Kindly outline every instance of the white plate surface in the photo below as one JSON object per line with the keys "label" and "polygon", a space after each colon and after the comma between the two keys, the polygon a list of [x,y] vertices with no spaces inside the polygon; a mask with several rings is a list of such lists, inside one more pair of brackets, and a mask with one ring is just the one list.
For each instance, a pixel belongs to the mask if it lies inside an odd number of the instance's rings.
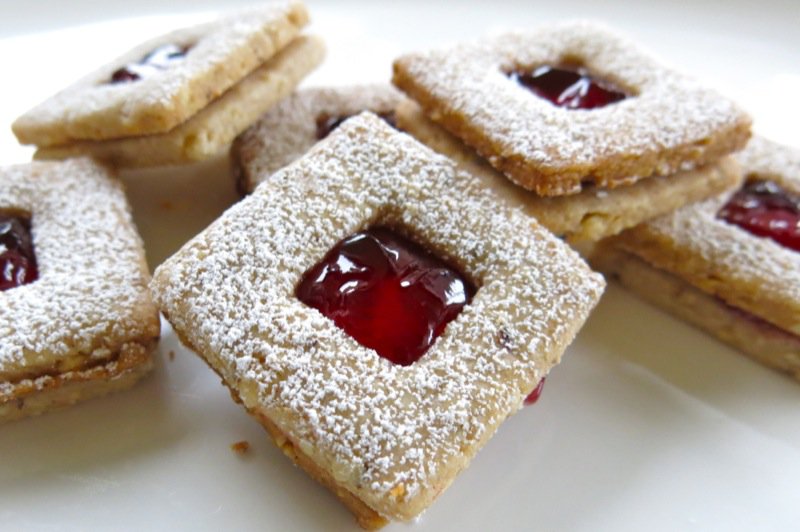
{"label": "white plate surface", "polygon": [[[800,386],[611,286],[601,303],[548,381],[541,402],[507,421],[478,457],[411,530],[797,530],[800,514]],[[337,501],[293,466],[273,447],[260,426],[231,401],[219,379],[165,327],[155,374],[129,392],[0,428],[0,530],[108,530],[176,529],[207,530],[355,530],[354,521]],[[739,100],[755,116],[757,132],[800,148],[800,5],[797,1],[599,2],[563,0],[556,2],[312,2],[313,30],[326,38],[330,57],[306,84],[338,84],[388,80],[391,60],[399,53],[515,27],[531,27],[554,19],[600,18],[632,35],[666,60],[708,81]],[[32,151],[18,146],[7,128],[16,116],[67,83],[147,37],[205,18],[224,3],[207,1],[99,3],[85,1],[1,2],[0,41],[0,163],[24,162]],[[154,267],[235,200],[224,159],[175,170],[156,170],[123,175]],[[247,439],[252,448],[244,457],[232,453],[230,443]]]}

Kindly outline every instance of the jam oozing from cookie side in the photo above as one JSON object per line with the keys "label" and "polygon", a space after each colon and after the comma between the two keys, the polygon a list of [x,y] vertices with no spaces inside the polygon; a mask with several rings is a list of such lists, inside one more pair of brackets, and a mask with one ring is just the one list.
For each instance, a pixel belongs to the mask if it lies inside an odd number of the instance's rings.
{"label": "jam oozing from cookie side", "polygon": [[[327,137],[331,132],[337,128],[346,120],[356,114],[338,115],[320,114],[316,120],[316,136],[317,140],[321,140]],[[391,111],[377,113],[377,115],[393,128],[397,129],[395,113]]]}
{"label": "jam oozing from cookie side", "polygon": [[513,71],[508,74],[510,78],[531,91],[538,96],[547,100],[559,107],[573,110],[578,109],[589,110],[599,108],[625,99],[628,95],[621,90],[608,83],[600,81],[592,77],[587,70],[581,67],[577,68],[555,67],[545,65],[537,68],[531,72],[519,71]]}
{"label": "jam oozing from cookie side", "polygon": [[539,382],[532,392],[525,398],[524,403],[526,405],[531,405],[538,401],[542,393],[546,378],[547,377],[543,377]]}
{"label": "jam oozing from cookie side", "polygon": [[166,70],[175,64],[175,63],[184,59],[188,51],[188,47],[182,47],[172,44],[166,44],[157,48],[148,54],[141,60],[137,63],[131,63],[115,71],[111,77],[111,83],[123,83],[136,81],[150,76],[159,71]]}
{"label": "jam oozing from cookie side", "polygon": [[718,213],[718,217],[738,226],[757,236],[766,237],[794,251],[800,251],[800,194],[789,192],[772,180],[749,180],[728,202]]}
{"label": "jam oozing from cookie side", "polygon": [[394,363],[406,366],[414,363],[426,352],[445,328],[471,300],[476,290],[460,273],[420,246],[385,227],[374,227],[348,237],[340,242],[317,264],[304,274],[296,290],[296,296],[304,303],[318,310],[362,345],[375,350],[378,354]]}
{"label": "jam oozing from cookie side", "polygon": [[29,218],[0,212],[0,292],[35,281],[38,277],[38,272],[31,234],[31,227]]}

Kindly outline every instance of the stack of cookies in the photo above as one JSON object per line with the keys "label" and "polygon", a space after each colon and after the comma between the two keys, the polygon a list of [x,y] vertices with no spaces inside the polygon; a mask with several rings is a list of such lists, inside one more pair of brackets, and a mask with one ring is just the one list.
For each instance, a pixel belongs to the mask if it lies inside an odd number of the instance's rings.
{"label": "stack of cookies", "polygon": [[800,231],[800,152],[756,137],[738,157],[744,171],[745,182],[742,188],[684,208],[626,231],[597,247],[590,258],[594,266],[643,298],[688,321],[762,363],[800,379]]}
{"label": "stack of cookies", "polygon": [[105,168],[88,159],[75,159],[62,163],[39,162],[0,168],[0,423],[43,412],[131,386],[154,367],[152,355],[159,339],[160,321],[148,287],[150,279],[142,243],[135,229],[123,188]]}
{"label": "stack of cookies", "polygon": [[750,118],[729,99],[658,63],[632,43],[593,23],[568,23],[524,33],[514,33],[444,49],[406,55],[395,61],[393,82],[416,102],[403,105],[397,112],[398,125],[428,145],[460,162],[512,204],[524,209],[552,231],[571,240],[598,240],[648,219],[728,189],[741,179],[735,163],[725,156],[742,148],[750,135]]}
{"label": "stack of cookies", "polygon": [[61,159],[78,155],[89,155],[117,166],[151,166],[184,163],[204,159],[225,151],[234,138],[268,109],[291,92],[302,79],[322,61],[325,47],[318,38],[299,34],[309,19],[305,6],[297,1],[240,12],[215,22],[180,30],[148,41],[96,71],[27,112],[14,122],[13,129],[20,143],[37,145],[36,159]]}

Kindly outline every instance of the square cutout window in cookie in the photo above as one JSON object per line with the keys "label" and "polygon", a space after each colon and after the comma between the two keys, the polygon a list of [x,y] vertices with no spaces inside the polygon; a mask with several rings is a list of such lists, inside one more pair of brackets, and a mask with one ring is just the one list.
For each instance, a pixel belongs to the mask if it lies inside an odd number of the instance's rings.
{"label": "square cutout window in cookie", "polygon": [[287,1],[243,10],[208,23],[181,29],[146,41],[30,110],[16,120],[12,127],[21,144],[36,144],[40,148],[63,147],[79,141],[98,141],[163,134],[186,122],[284,50],[298,35],[310,18],[305,7],[301,2]]}
{"label": "square cutout window in cookie", "polygon": [[718,217],[745,230],[754,235],[772,239],[783,246],[795,251],[800,251],[800,194],[787,189],[773,179],[750,175],[740,190],[735,193],[718,212]]}
{"label": "square cutout window in cookie", "polygon": [[373,349],[381,356],[396,364],[409,365],[417,361],[441,334],[448,323],[454,319],[475,294],[475,288],[456,268],[452,267],[423,247],[390,228],[377,226],[368,228],[346,238],[335,245],[320,262],[304,273],[296,291],[298,299],[319,311],[364,346]]}
{"label": "square cutout window in cookie", "polygon": [[38,272],[31,228],[31,219],[30,214],[14,209],[0,209],[0,291],[6,290],[34,282],[38,277]]}
{"label": "square cutout window in cookie", "polygon": [[553,65],[543,65],[533,68],[518,67],[506,72],[507,76],[539,97],[551,102],[555,106],[567,109],[579,109],[588,110],[600,108],[621,101],[634,95],[610,82],[603,80],[575,61],[569,64]]}
{"label": "square cutout window in cookie", "polygon": [[591,182],[604,187],[622,186],[652,175],[666,175],[704,165],[742,147],[750,135],[750,118],[730,100],[679,73],[662,66],[633,43],[596,24],[564,23],[527,32],[511,33],[451,48],[406,55],[395,61],[393,82],[421,105],[428,116],[472,148],[514,182],[545,197],[579,193],[583,184]]}
{"label": "square cutout window in cookie", "polygon": [[111,76],[105,83],[128,83],[138,81],[170,68],[185,60],[188,53],[193,45],[180,45],[173,43],[165,43],[155,48],[139,60],[125,65],[114,71]]}
{"label": "square cutout window in cookie", "polygon": [[[179,335],[221,375],[236,397],[265,425],[293,459],[334,490],[365,524],[370,517],[409,520],[423,511],[484,444],[503,419],[515,412],[563,353],[602,292],[603,282],[569,247],[516,210],[503,206],[479,181],[372,114],[365,113],[346,121],[305,155],[274,175],[156,270],[152,287],[157,301]],[[355,340],[321,312],[297,299],[297,291],[310,267],[334,263],[330,251],[389,227],[388,240],[399,234],[420,245],[479,288],[420,359],[409,365],[395,364]],[[351,261],[335,259],[342,269],[352,269]]]}
{"label": "square cutout window in cookie", "polygon": [[158,340],[160,323],[148,289],[149,275],[140,238],[136,231],[121,184],[112,179],[106,170],[88,159],[75,159],[62,163],[36,163],[0,168],[0,205],[12,207],[0,209],[0,380],[0,422],[35,414],[132,385],[152,368],[152,352]]}

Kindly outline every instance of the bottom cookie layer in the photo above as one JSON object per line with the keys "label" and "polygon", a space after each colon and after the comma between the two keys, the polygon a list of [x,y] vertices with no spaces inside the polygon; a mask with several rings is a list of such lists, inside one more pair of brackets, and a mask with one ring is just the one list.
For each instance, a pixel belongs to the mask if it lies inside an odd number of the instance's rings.
{"label": "bottom cookie layer", "polygon": [[156,342],[146,345],[133,343],[124,345],[116,359],[103,365],[76,371],[72,371],[57,375],[28,379],[6,386],[0,396],[0,424],[72,405],[79,402],[129,388],[150,371],[154,367],[152,355]]}
{"label": "bottom cookie layer", "polygon": [[800,338],[742,310],[733,307],[666,272],[652,266],[637,257],[606,245],[602,245],[593,251],[590,261],[595,268],[618,281],[625,287],[647,301],[708,332],[720,340],[750,356],[762,364],[786,373],[800,380]]}
{"label": "bottom cookie layer", "polygon": [[336,482],[329,472],[321,468],[295,444],[265,415],[255,412],[251,412],[259,421],[269,433],[277,447],[298,466],[305,471],[308,475],[331,491],[354,515],[359,525],[366,530],[376,530],[388,524],[388,520],[373,510],[357,497]]}
{"label": "bottom cookie layer", "polygon": [[451,158],[465,170],[482,179],[485,184],[507,202],[534,217],[550,231],[573,242],[597,241],[648,220],[668,213],[684,205],[712,197],[738,185],[742,178],[739,166],[730,158],[723,158],[716,163],[672,175],[642,179],[631,185],[617,187],[612,189],[588,188],[578,194],[554,197],[541,197],[517,185],[493,168],[474,151],[425,116],[419,106],[406,99],[399,105],[396,113],[398,126],[434,150]]}
{"label": "bottom cookie layer", "polygon": [[63,159],[80,155],[88,155],[116,166],[129,167],[144,167],[184,163],[206,159],[227,149],[233,139],[276,103],[289,94],[300,81],[321,62],[324,55],[324,46],[318,38],[310,36],[299,36],[277,54],[195,115],[167,133],[98,141],[77,141],[66,145],[39,148],[35,154],[35,159]]}
{"label": "bottom cookie layer", "polygon": [[[337,483],[331,474],[319,466],[305,453],[296,446],[288,437],[269,417],[262,413],[248,408],[248,412],[267,430],[276,446],[289,458],[312,478],[332,492],[354,515],[358,524],[366,530],[376,530],[388,524],[388,520],[376,512],[360,499]],[[193,345],[186,336],[176,329],[173,329],[178,336],[184,346],[198,354],[203,361],[221,378],[223,384],[227,387],[232,398],[236,402],[244,407],[244,403],[236,390],[228,385],[221,372],[204,356]],[[165,317],[170,318],[165,312]]]}

